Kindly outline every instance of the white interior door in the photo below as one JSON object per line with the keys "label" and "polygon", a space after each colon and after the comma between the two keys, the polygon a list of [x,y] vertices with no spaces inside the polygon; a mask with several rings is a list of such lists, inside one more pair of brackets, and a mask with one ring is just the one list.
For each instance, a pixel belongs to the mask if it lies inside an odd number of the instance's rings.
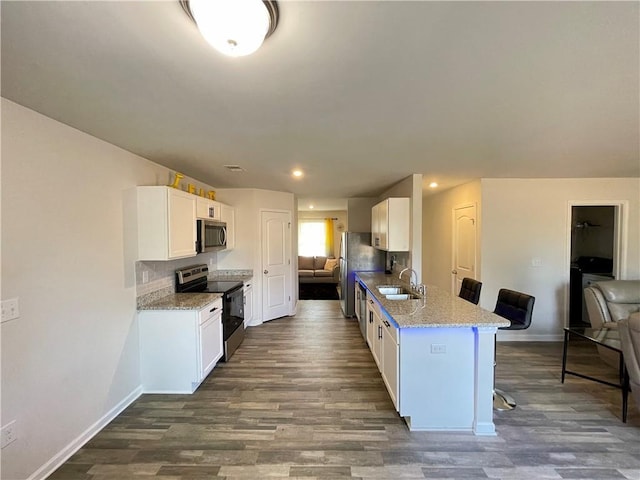
{"label": "white interior door", "polygon": [[458,296],[463,278],[467,277],[476,279],[476,259],[477,255],[476,248],[476,205],[466,205],[453,209],[453,243],[452,250],[453,254],[452,265],[452,295]]}
{"label": "white interior door", "polygon": [[288,315],[290,311],[291,297],[291,245],[290,213],[286,212],[265,211],[261,212],[262,239],[262,271],[263,275],[262,288],[262,299],[263,321],[266,321]]}

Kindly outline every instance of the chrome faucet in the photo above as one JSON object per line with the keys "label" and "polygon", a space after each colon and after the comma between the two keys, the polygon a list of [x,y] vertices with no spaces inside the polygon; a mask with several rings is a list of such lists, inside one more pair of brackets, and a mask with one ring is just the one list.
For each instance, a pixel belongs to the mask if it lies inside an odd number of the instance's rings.
{"label": "chrome faucet", "polygon": [[[415,290],[417,286],[418,281],[417,272],[411,268],[407,267],[406,266],[399,274],[399,279],[401,282],[403,273],[407,271],[407,270],[410,271],[410,280],[409,285],[410,283],[411,288]],[[411,280],[414,274],[415,276],[415,283],[411,281]]]}

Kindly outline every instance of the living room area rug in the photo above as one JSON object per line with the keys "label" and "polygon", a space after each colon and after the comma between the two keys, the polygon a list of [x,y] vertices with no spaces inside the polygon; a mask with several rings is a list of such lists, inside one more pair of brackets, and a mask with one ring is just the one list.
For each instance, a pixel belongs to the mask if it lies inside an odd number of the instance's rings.
{"label": "living room area rug", "polygon": [[339,300],[336,284],[299,284],[299,296],[300,300]]}

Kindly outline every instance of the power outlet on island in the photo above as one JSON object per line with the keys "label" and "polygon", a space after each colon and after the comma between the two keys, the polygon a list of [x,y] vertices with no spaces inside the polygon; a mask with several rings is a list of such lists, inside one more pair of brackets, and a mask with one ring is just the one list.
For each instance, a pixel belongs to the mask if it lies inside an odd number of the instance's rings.
{"label": "power outlet on island", "polygon": [[3,322],[15,319],[19,317],[19,306],[18,297],[13,299],[3,300],[1,303],[1,322]]}
{"label": "power outlet on island", "polygon": [[431,353],[434,354],[445,354],[446,352],[446,345],[444,344],[431,344]]}
{"label": "power outlet on island", "polygon": [[0,448],[4,449],[8,445],[17,439],[17,426],[15,420],[2,427],[0,434],[1,443]]}

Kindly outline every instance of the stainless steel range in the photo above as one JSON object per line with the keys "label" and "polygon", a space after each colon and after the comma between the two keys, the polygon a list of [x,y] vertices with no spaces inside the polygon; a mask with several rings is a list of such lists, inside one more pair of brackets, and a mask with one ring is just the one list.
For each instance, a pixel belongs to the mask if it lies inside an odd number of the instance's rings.
{"label": "stainless steel range", "polygon": [[203,265],[195,265],[176,270],[176,293],[197,293],[202,292],[222,294],[223,304],[222,320],[224,349],[223,361],[228,361],[245,337],[244,324],[244,308],[243,283],[238,281],[207,281],[208,267]]}

